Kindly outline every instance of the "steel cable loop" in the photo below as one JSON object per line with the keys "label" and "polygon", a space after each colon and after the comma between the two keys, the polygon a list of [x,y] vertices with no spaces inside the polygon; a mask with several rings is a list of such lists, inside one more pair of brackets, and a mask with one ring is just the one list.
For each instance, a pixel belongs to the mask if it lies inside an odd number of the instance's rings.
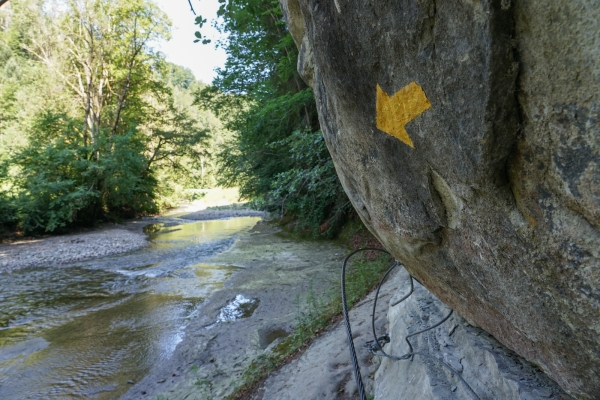
{"label": "steel cable loop", "polygon": [[[374,300],[372,316],[372,328],[374,340],[366,343],[370,352],[374,355],[400,361],[405,360],[412,360],[415,355],[429,358],[437,362],[446,368],[457,377],[466,387],[472,396],[477,400],[481,400],[464,378],[457,371],[444,361],[430,354],[421,352],[415,352],[409,339],[411,337],[426,332],[439,326],[449,319],[453,312],[452,310],[440,321],[432,326],[406,336],[405,341],[409,344],[410,352],[401,356],[397,356],[385,353],[380,342],[389,342],[389,336],[377,337],[375,326],[375,315],[377,302],[380,290],[387,277],[395,267],[401,264],[396,260],[384,275],[379,283]],[[366,397],[354,346],[347,309],[345,291],[345,270],[348,259],[358,253],[364,251],[379,251],[391,255],[390,253],[382,249],[368,248],[357,250],[351,253],[344,259],[342,267],[342,302],[352,360],[354,365],[355,377],[359,391],[362,400],[366,399]],[[395,306],[406,300],[414,291],[413,277],[409,275],[410,279],[410,290],[408,294],[404,296],[399,300],[390,305]]]}
{"label": "steel cable loop", "polygon": [[[415,352],[410,342],[409,338],[416,335],[424,333],[437,327],[444,323],[452,315],[453,311],[452,308],[450,311],[441,321],[431,326],[414,333],[405,336],[405,341],[409,344],[410,352],[400,356],[391,355],[386,353],[378,343],[375,327],[375,314],[379,291],[389,273],[400,263],[395,263],[386,273],[381,280],[374,300],[372,318],[372,328],[377,348],[371,352],[375,355],[389,358],[393,360],[412,360],[413,356],[417,355],[432,359],[448,369],[452,373],[463,383],[474,398],[478,400],[482,400],[480,398],[462,376],[457,371],[444,361],[430,354],[421,352]],[[411,289],[408,294],[398,301],[394,302],[393,305],[399,304],[407,299],[414,291],[413,277],[409,275],[410,277]],[[375,352],[380,350],[381,354]]]}

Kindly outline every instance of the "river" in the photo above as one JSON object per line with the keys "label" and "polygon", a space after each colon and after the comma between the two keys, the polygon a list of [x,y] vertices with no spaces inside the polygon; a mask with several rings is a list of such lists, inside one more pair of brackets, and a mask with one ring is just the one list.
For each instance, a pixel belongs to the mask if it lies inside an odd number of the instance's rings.
{"label": "river", "polygon": [[223,287],[224,283],[239,267],[232,263],[213,263],[204,261],[230,248],[235,241],[247,235],[260,217],[239,217],[230,219],[197,222],[165,227],[155,226],[150,236],[150,245],[137,251],[64,266],[45,266],[22,269],[9,274],[0,274],[0,399],[62,399],[79,398],[112,399],[125,393],[154,367],[170,357],[183,338],[187,323],[197,315],[203,302],[210,294]]}

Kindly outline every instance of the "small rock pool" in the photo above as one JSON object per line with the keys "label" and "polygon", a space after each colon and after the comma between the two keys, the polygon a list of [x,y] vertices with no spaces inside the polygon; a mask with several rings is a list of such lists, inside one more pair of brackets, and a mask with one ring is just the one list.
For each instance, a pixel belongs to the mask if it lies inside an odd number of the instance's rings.
{"label": "small rock pool", "polygon": [[[257,217],[239,217],[225,220],[205,221],[151,227],[150,245],[134,252],[62,266],[51,265],[24,269],[0,276],[0,399],[69,399],[73,398],[114,399],[127,391],[131,385],[146,375],[152,366],[168,358],[182,338],[188,321],[201,310],[200,306],[205,298],[222,286],[226,279],[239,268],[233,265],[214,265],[203,261],[231,247],[238,236],[246,234],[261,219]],[[239,298],[242,313],[255,306],[251,300]]]}

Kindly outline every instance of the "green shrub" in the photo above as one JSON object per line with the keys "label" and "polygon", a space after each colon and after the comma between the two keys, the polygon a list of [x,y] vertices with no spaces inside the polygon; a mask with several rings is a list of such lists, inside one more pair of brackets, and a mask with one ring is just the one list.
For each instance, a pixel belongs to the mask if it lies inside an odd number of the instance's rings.
{"label": "green shrub", "polygon": [[142,138],[133,131],[114,137],[110,143],[105,139],[109,136],[101,136],[94,147],[84,145],[75,128],[81,122],[60,114],[45,113],[37,122],[28,145],[16,152],[12,165],[18,167],[19,173],[14,183],[18,193],[14,200],[17,209],[16,216],[22,230],[26,233],[55,231],[73,224],[90,224],[102,216],[129,217],[139,213],[157,212],[153,195],[156,181],[147,168],[147,161],[143,154],[144,146]]}
{"label": "green shrub", "polygon": [[229,34],[229,39],[224,45],[228,55],[225,67],[219,70],[213,85],[199,92],[197,101],[223,118],[226,128],[235,134],[233,139],[225,144],[219,153],[220,165],[219,173],[221,186],[239,186],[241,196],[271,211],[276,211],[297,221],[296,227],[311,230],[316,234],[320,231],[333,236],[341,225],[351,207],[338,179],[321,134],[314,95],[297,73],[298,50],[285,24],[278,2],[270,0],[222,0],[218,15],[222,17],[221,30]]}
{"label": "green shrub", "polygon": [[278,145],[289,147],[291,155],[292,167],[276,175],[267,194],[268,204],[272,209],[276,207],[291,213],[299,219],[298,228],[311,228],[315,234],[319,226],[326,222],[323,231],[331,235],[335,234],[339,228],[346,215],[352,208],[340,184],[331,158],[325,145],[321,131],[315,132],[296,130],[288,137],[278,143]]}

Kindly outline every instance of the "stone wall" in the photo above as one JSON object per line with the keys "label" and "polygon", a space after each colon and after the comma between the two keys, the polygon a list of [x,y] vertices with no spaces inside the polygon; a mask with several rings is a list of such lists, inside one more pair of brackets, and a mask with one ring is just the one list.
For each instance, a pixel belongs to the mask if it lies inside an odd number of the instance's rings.
{"label": "stone wall", "polygon": [[575,397],[600,399],[600,262],[600,123],[600,2],[592,0],[450,0],[442,1],[428,0],[280,0],[294,40],[300,47],[298,70],[315,92],[323,133],[343,185],[364,223],[425,287],[475,325],[480,326],[501,342],[535,364]]}

